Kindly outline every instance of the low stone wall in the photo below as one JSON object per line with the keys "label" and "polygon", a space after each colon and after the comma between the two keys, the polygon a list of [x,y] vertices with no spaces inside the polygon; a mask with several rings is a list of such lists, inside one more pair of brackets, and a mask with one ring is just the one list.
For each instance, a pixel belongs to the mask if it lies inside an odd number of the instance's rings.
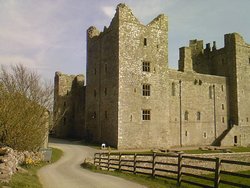
{"label": "low stone wall", "polygon": [[10,181],[12,175],[21,169],[19,166],[19,165],[24,164],[31,164],[41,162],[43,159],[43,154],[40,152],[27,152],[29,151],[20,152],[8,147],[4,147],[0,148],[0,181],[2,182],[6,182]]}

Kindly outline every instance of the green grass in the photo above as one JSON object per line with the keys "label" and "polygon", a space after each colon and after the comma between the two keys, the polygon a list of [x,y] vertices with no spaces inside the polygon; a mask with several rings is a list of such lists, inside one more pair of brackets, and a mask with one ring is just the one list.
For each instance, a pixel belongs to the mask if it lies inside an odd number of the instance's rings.
{"label": "green grass", "polygon": [[149,188],[176,188],[176,181],[168,180],[161,178],[152,178],[151,176],[145,175],[141,175],[139,174],[135,175],[130,173],[126,173],[117,171],[111,171],[101,170],[97,168],[93,165],[84,163],[83,165],[82,163],[82,167],[90,170],[94,172],[99,173],[110,175],[118,177],[131,181],[135,182],[139,184],[147,186]]}
{"label": "green grass", "polygon": [[234,147],[229,149],[232,151],[233,152],[250,152],[250,147]]}
{"label": "green grass", "polygon": [[[225,153],[222,148],[222,150],[201,150],[197,149],[199,150],[185,150],[184,153],[189,154],[199,154],[214,153]],[[240,152],[250,152],[250,147],[231,147],[233,148],[229,148],[227,149],[235,153]]]}
{"label": "green grass", "polygon": [[[1,186],[6,185],[11,187],[12,188],[42,188],[42,186],[37,175],[37,171],[44,166],[50,164],[50,163],[44,162],[42,163],[38,164],[40,165],[25,167],[24,165],[23,168],[28,171],[27,172],[19,173],[14,174],[9,184],[0,184]],[[63,153],[62,151],[56,148],[52,148],[52,154],[51,163],[57,162],[55,161],[59,160]]]}
{"label": "green grass", "polygon": [[[221,175],[221,180],[227,181],[235,183],[237,183],[245,185],[250,185],[250,179],[248,178],[244,178],[228,175]],[[187,180],[198,183],[202,183],[201,184],[213,186],[213,182],[211,181],[204,180],[192,177],[185,176],[181,179]],[[220,184],[220,188],[225,188],[232,187],[232,188],[235,186],[232,186],[224,184]],[[250,171],[242,171],[240,172],[237,173],[246,174],[250,175]],[[214,174],[210,174],[202,176],[207,177],[214,178]],[[185,183],[184,185],[188,187],[197,187],[199,186],[190,185]]]}

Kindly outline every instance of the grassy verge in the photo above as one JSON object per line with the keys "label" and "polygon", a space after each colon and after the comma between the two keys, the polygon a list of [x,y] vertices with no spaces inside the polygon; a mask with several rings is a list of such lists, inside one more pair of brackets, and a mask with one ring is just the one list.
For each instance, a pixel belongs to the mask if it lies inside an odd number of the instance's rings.
{"label": "grassy verge", "polygon": [[[29,166],[23,166],[25,172],[19,173],[15,173],[17,174],[13,175],[11,180],[9,184],[0,184],[1,186],[6,185],[11,187],[12,188],[28,188],[26,187],[35,188],[42,188],[42,186],[37,175],[37,171],[44,166],[50,163],[44,162],[34,166],[35,165]],[[52,154],[51,163],[58,161],[56,160],[59,160],[63,153],[62,151],[56,148],[52,148]]]}
{"label": "grassy verge", "polygon": [[[223,150],[201,150],[197,149],[199,150],[185,150],[184,153],[189,154],[199,154],[214,153],[225,153],[225,151]],[[233,152],[233,153],[242,152],[250,152],[250,147],[230,147],[232,148],[228,148],[227,150]]]}
{"label": "grassy verge", "polygon": [[176,188],[176,182],[174,181],[169,181],[165,179],[161,178],[153,178],[147,175],[135,175],[130,173],[126,173],[117,171],[111,171],[101,170],[95,167],[95,166],[88,163],[84,163],[83,162],[82,167],[90,170],[94,172],[99,173],[110,175],[118,177],[131,181],[147,186],[149,188]]}
{"label": "grassy verge", "polygon": [[[144,185],[148,187],[149,188],[177,188],[177,181],[164,178],[158,178],[160,177],[152,178],[151,176],[147,175],[143,175],[137,174],[135,175],[131,173],[122,172],[118,171],[110,171],[102,170],[89,163],[84,163],[83,162],[82,167],[90,170],[94,172],[99,173],[106,174],[118,177]],[[223,180],[246,185],[250,185],[250,179],[238,177],[227,175],[221,175],[221,180]],[[213,182],[200,179],[192,177],[185,176],[184,175],[182,179],[202,184],[207,185],[213,186]],[[182,183],[180,187],[185,188],[190,188],[199,187],[185,183]],[[210,174],[202,176],[207,177],[213,178],[215,174]],[[242,171],[241,174],[250,174],[250,171]],[[220,184],[220,188],[228,187],[228,185]],[[173,178],[177,178],[175,177],[173,176]],[[234,186],[229,186],[232,187]]]}

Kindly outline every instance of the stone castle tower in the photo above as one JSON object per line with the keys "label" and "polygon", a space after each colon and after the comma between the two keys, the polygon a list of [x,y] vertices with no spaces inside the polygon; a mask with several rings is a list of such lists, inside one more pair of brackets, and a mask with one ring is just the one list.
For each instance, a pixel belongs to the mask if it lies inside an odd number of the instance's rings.
{"label": "stone castle tower", "polygon": [[54,132],[57,137],[63,138],[67,137],[76,138],[83,138],[84,136],[85,114],[84,116],[85,110],[85,96],[84,75],[78,75],[76,76],[63,74],[59,72],[55,72],[54,89],[54,113],[53,117],[54,123]]}
{"label": "stone castle tower", "polygon": [[101,143],[105,142],[109,145],[120,148],[166,148],[174,146],[209,145],[250,145],[250,108],[250,87],[248,83],[250,75],[250,47],[238,33],[225,34],[225,47],[217,50],[215,41],[211,47],[209,43],[203,49],[203,41],[191,40],[189,46],[180,48],[179,71],[168,68],[168,20],[166,16],[160,15],[147,25],[141,24],[125,4],[119,4],[109,27],[100,32],[93,26],[87,30],[87,79],[85,101],[85,117],[84,132],[85,138],[95,142]]}

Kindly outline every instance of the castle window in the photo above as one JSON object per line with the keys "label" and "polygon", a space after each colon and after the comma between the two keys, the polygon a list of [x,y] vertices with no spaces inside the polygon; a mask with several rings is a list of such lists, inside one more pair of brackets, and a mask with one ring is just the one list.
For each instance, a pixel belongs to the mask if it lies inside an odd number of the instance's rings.
{"label": "castle window", "polygon": [[131,116],[130,114],[130,122],[132,122],[133,118],[132,114]]}
{"label": "castle window", "polygon": [[221,90],[223,93],[224,89],[224,86],[222,84],[221,86]]}
{"label": "castle window", "polygon": [[172,96],[175,96],[176,94],[176,86],[174,82],[172,84]]}
{"label": "castle window", "polygon": [[142,90],[143,92],[142,91],[143,96],[150,96],[150,85],[148,84],[143,84],[142,86]]}
{"label": "castle window", "polygon": [[106,97],[107,94],[107,89],[106,87],[104,91]]}
{"label": "castle window", "polygon": [[222,110],[224,110],[224,104],[222,104]]}
{"label": "castle window", "polygon": [[105,67],[105,73],[107,73],[107,65],[106,63],[104,69]]}
{"label": "castle window", "polygon": [[150,72],[150,62],[146,61],[143,61],[142,68],[144,72]]}
{"label": "castle window", "polygon": [[234,136],[234,144],[237,144],[238,142],[237,136]]}
{"label": "castle window", "polygon": [[222,118],[222,123],[226,122],[225,121],[225,118],[223,116]]}
{"label": "castle window", "polygon": [[202,85],[202,81],[200,79],[199,81],[199,85]]}
{"label": "castle window", "polygon": [[106,110],[105,112],[105,119],[109,118],[108,117],[108,114]]}
{"label": "castle window", "polygon": [[209,99],[212,99],[212,86],[209,86]]}
{"label": "castle window", "polygon": [[144,38],[144,46],[147,46],[147,38]]}
{"label": "castle window", "polygon": [[96,97],[96,90],[94,90],[94,97]]}
{"label": "castle window", "polygon": [[197,120],[201,120],[201,112],[198,111],[196,115],[197,116]]}
{"label": "castle window", "polygon": [[250,57],[249,59],[249,65],[250,63]]}
{"label": "castle window", "polygon": [[151,111],[147,109],[143,109],[145,110],[142,110],[142,120],[150,120],[151,118]]}
{"label": "castle window", "polygon": [[186,130],[185,132],[185,136],[188,136],[188,132]]}
{"label": "castle window", "polygon": [[184,118],[187,122],[189,118],[189,114],[188,111],[185,111]]}
{"label": "castle window", "polygon": [[69,93],[69,90],[68,89],[66,95],[70,94]]}
{"label": "castle window", "polygon": [[196,78],[194,81],[194,85],[195,85],[199,82],[198,81]]}
{"label": "castle window", "polygon": [[204,139],[205,138],[207,138],[207,133],[205,131],[203,134]]}
{"label": "castle window", "polygon": [[247,116],[246,121],[249,122],[249,118]]}

